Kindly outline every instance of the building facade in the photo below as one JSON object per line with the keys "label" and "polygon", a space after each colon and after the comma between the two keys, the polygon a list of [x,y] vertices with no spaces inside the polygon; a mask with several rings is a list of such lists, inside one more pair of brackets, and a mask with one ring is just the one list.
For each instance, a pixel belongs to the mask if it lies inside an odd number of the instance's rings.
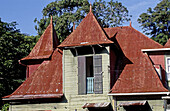
{"label": "building facade", "polygon": [[27,69],[27,79],[19,88],[10,95],[3,97],[4,101],[10,102],[10,110],[13,111],[84,111],[157,111],[164,111],[168,110],[169,102],[169,84],[170,60],[168,43],[164,46],[157,43],[136,30],[131,26],[116,27],[110,28],[102,28],[93,14],[91,9],[90,11],[82,21],[64,41],[60,44],[55,32],[51,18],[51,22],[37,43],[28,56],[20,60],[20,64],[26,65]]}

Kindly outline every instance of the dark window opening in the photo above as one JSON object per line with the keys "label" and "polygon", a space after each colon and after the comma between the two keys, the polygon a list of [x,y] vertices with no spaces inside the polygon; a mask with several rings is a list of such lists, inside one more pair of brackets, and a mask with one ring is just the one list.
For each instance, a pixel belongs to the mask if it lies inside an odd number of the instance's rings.
{"label": "dark window opening", "polygon": [[80,47],[70,48],[71,51],[74,56],[80,55],[78,56],[82,55],[95,54],[108,53],[110,52],[107,52],[106,48],[101,46],[95,45],[93,46],[84,46]]}
{"label": "dark window opening", "polygon": [[103,78],[102,73],[102,56],[100,55],[97,55],[93,56],[79,56],[78,59],[78,93],[81,94],[94,94],[92,93],[98,94],[102,94],[103,92],[103,81],[102,76]]}
{"label": "dark window opening", "polygon": [[86,77],[94,77],[93,70],[93,57],[91,55],[90,57],[86,57]]}
{"label": "dark window opening", "polygon": [[167,100],[167,105],[166,109],[170,110],[170,100]]}
{"label": "dark window opening", "polygon": [[137,101],[135,102],[134,101],[130,102],[120,103],[119,106],[122,107],[122,105],[125,110],[126,111],[152,111],[152,110],[148,102],[146,101],[139,101],[141,102]]}
{"label": "dark window opening", "polygon": [[92,47],[88,46],[84,47],[78,47],[76,48],[78,53],[78,55],[92,54],[93,54],[93,52]]}
{"label": "dark window opening", "polygon": [[94,79],[93,66],[93,57],[91,56],[87,57],[86,58],[86,87],[87,91],[86,89],[87,92],[85,93],[90,94],[94,93]]}

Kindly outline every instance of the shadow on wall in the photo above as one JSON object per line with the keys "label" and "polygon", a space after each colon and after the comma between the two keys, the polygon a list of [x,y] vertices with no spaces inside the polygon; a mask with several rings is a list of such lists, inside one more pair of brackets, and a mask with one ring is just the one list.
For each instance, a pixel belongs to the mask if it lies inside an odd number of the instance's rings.
{"label": "shadow on wall", "polygon": [[36,104],[49,103],[68,103],[68,101],[65,97],[64,95],[60,98],[49,98],[35,99],[29,100],[31,99],[27,100],[26,99],[17,101],[17,100],[10,101],[11,105],[15,105],[28,104]]}

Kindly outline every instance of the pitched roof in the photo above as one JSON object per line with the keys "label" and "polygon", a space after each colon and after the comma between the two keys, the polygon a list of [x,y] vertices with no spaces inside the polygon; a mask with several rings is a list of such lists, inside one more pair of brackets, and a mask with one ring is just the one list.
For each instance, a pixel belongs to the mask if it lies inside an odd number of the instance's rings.
{"label": "pitched roof", "polygon": [[110,38],[115,38],[116,42],[114,43],[118,43],[119,47],[120,47],[124,54],[131,62],[130,64],[126,64],[120,75],[118,79],[114,85],[111,90],[111,93],[127,93],[156,92],[167,92],[168,90],[164,87],[159,78],[152,64],[147,55],[144,54],[141,50],[141,49],[154,48],[162,48],[163,46],[154,41],[150,39],[149,38],[133,28],[134,27],[124,26],[126,27],[121,27],[109,28],[105,29]]}
{"label": "pitched roof", "polygon": [[170,38],[164,46],[166,48],[170,48]]}
{"label": "pitched roof", "polygon": [[4,101],[5,99],[10,100],[28,99],[46,98],[59,98],[63,95],[62,88],[62,50],[58,49],[56,49],[53,54],[50,61],[44,61],[30,77],[26,79],[26,81],[21,84],[19,88],[15,90],[12,94],[4,97]]}
{"label": "pitched roof", "polygon": [[103,29],[99,24],[97,20],[93,14],[91,10],[87,15],[82,21],[76,29],[59,45],[59,47],[63,47],[80,46],[90,45],[103,44],[107,44],[114,43],[108,39],[107,35],[104,31]]}
{"label": "pitched roof", "polygon": [[44,59],[49,58],[55,49],[59,44],[59,40],[58,39],[55,31],[53,25],[52,21],[52,17],[51,16],[51,21],[49,25],[44,32],[34,47],[30,53],[27,57],[21,59],[21,61],[25,60],[36,59]]}

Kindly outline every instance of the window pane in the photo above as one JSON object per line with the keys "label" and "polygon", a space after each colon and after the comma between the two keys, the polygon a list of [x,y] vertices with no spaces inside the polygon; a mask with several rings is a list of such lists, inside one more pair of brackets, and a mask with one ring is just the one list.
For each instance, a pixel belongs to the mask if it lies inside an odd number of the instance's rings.
{"label": "window pane", "polygon": [[168,66],[168,72],[170,72],[170,66]]}
{"label": "window pane", "polygon": [[170,58],[168,58],[167,61],[167,65],[170,65]]}
{"label": "window pane", "polygon": [[169,81],[170,79],[170,73],[167,73],[167,77]]}

